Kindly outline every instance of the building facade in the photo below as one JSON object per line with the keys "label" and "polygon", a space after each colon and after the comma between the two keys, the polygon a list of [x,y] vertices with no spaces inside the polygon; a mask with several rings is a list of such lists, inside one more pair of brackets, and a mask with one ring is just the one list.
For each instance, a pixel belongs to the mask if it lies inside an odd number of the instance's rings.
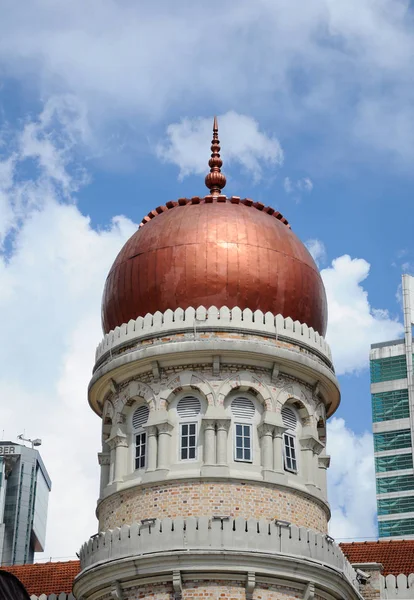
{"label": "building facade", "polygon": [[34,558],[34,553],[43,551],[45,546],[48,498],[51,487],[51,481],[38,451],[20,444],[9,442],[0,442],[0,561],[1,566],[32,563]]}
{"label": "building facade", "polygon": [[89,387],[89,404],[102,420],[101,483],[97,511],[99,530],[80,550],[81,571],[75,580],[74,595],[84,600],[189,599],[208,598],[288,600],[295,598],[326,600],[360,598],[358,576],[327,531],[330,513],[326,487],[326,419],[338,408],[340,395],[330,351],[324,337],[327,319],[325,291],[316,264],[280,213],[254,201],[220,193],[226,182],[222,172],[216,121],[206,184],[211,193],[204,197],[182,198],[151,211],[117,257],[106,281],[102,309],[104,337],[97,350],[95,367]]}
{"label": "building facade", "polygon": [[412,336],[411,277],[403,275],[403,294],[405,329],[405,338],[371,345],[370,366],[375,462],[379,535],[380,538],[414,538],[414,480],[413,457],[414,410],[412,348]]}

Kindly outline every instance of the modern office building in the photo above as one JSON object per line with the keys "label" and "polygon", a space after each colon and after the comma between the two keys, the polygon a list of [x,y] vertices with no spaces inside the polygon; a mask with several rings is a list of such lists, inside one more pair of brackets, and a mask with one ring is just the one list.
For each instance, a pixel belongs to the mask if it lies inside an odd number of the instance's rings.
{"label": "modern office building", "polygon": [[404,274],[403,279],[403,296],[405,335],[403,339],[374,344],[371,345],[370,365],[373,424],[379,533],[380,538],[414,538],[414,480],[413,457],[414,423],[414,408],[412,351],[412,318],[414,278]]}
{"label": "modern office building", "polygon": [[12,442],[4,441],[0,443],[0,564],[3,566],[29,563],[33,562],[35,552],[40,552],[44,550],[48,504],[48,498],[51,487],[51,481],[39,453],[36,449]]}

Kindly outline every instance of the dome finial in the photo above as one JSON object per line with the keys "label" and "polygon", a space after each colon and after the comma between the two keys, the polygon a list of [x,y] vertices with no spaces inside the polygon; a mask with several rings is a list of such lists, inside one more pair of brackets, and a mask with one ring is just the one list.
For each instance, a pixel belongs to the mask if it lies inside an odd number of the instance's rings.
{"label": "dome finial", "polygon": [[210,189],[210,194],[213,196],[217,196],[221,194],[221,190],[226,186],[226,178],[221,171],[222,161],[220,157],[220,143],[218,137],[218,125],[217,118],[215,115],[213,123],[213,137],[211,145],[211,157],[209,161],[210,173],[206,176],[205,181],[206,186]]}

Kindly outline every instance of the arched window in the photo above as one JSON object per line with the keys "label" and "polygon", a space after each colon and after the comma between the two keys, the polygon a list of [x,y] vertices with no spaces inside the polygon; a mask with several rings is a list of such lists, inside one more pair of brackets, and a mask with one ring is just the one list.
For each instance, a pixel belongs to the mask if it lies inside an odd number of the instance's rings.
{"label": "arched window", "polygon": [[281,411],[283,423],[287,429],[284,434],[284,470],[294,473],[298,472],[297,463],[296,436],[297,426],[298,425],[297,416],[294,410],[288,406],[284,406]]}
{"label": "arched window", "polygon": [[249,399],[245,397],[236,397],[231,404],[231,410],[234,420],[234,460],[237,462],[247,462],[251,463],[253,459],[252,428],[252,423],[251,422],[255,413],[255,408],[253,402]]}
{"label": "arched window", "polygon": [[144,469],[146,465],[147,449],[147,435],[143,426],[147,423],[149,415],[149,409],[147,405],[142,405],[135,410],[132,416],[132,425],[135,441],[135,470]]}
{"label": "arched window", "polygon": [[180,421],[179,448],[179,454],[180,460],[197,460],[198,435],[200,414],[201,414],[201,402],[197,397],[191,396],[185,396],[178,401],[177,408],[177,413]]}

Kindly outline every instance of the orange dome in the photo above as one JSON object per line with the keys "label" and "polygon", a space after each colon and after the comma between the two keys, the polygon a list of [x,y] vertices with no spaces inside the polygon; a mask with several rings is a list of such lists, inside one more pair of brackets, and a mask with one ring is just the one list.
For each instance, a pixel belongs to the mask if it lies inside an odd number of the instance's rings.
{"label": "orange dome", "polygon": [[211,169],[205,180],[211,194],[203,198],[182,199],[157,208],[144,218],[140,228],[127,242],[116,259],[107,278],[102,302],[102,320],[105,333],[132,319],[159,311],[213,306],[257,310],[290,317],[313,328],[322,335],[326,333],[327,307],[325,291],[318,269],[306,248],[294,234],[281,214],[259,203],[220,195],[227,178],[222,174],[217,122],[215,117],[213,128],[212,154],[209,163]]}
{"label": "orange dome", "polygon": [[280,213],[269,214],[263,206],[233,198],[207,196],[177,203],[169,203],[170,209],[163,207],[150,214],[153,218],[140,227],[124,246],[112,266],[105,285],[102,308],[103,330],[107,332],[122,324],[145,314],[170,309],[204,306],[251,308],[282,315],[307,324],[324,336],[326,330],[327,306],[324,286],[317,268],[307,249],[281,218]]}

